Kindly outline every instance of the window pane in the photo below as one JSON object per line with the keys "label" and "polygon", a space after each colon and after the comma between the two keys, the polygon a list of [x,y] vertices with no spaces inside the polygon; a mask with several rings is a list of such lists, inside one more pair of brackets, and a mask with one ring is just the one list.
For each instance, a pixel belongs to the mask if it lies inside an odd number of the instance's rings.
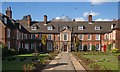
{"label": "window pane", "polygon": [[83,39],[83,35],[81,34],[79,34],[79,40],[82,40]]}
{"label": "window pane", "polygon": [[99,50],[99,43],[96,43],[96,50]]}
{"label": "window pane", "polygon": [[67,40],[67,34],[64,34],[64,40]]}
{"label": "window pane", "polygon": [[88,34],[88,38],[90,41],[91,37],[91,34]]}
{"label": "window pane", "polygon": [[92,49],[91,48],[91,44],[89,42],[88,44],[88,50]]}
{"label": "window pane", "polygon": [[79,50],[82,50],[82,43],[80,43],[79,46]]}

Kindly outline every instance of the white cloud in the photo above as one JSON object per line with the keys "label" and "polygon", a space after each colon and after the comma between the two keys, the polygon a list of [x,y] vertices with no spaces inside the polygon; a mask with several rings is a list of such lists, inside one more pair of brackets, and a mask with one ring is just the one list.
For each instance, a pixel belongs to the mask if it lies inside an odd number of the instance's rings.
{"label": "white cloud", "polygon": [[104,19],[100,18],[94,21],[113,21],[109,19]]}
{"label": "white cloud", "polygon": [[66,16],[61,16],[63,17],[57,17],[51,20],[54,21],[72,21],[72,19]]}
{"label": "white cloud", "polygon": [[79,17],[74,20],[76,21],[85,21],[85,19],[81,17]]}
{"label": "white cloud", "polygon": [[90,15],[94,16],[99,15],[99,13],[93,12],[91,10]]}
{"label": "white cloud", "polygon": [[90,14],[89,12],[85,12],[83,13],[83,17],[87,18],[88,16],[89,15],[95,16],[99,15],[99,13],[91,11]]}
{"label": "white cloud", "polygon": [[90,0],[90,1],[93,5],[97,5],[101,4],[106,0]]}
{"label": "white cloud", "polygon": [[88,17],[89,13],[90,12],[84,12],[83,17],[86,17],[84,18]]}

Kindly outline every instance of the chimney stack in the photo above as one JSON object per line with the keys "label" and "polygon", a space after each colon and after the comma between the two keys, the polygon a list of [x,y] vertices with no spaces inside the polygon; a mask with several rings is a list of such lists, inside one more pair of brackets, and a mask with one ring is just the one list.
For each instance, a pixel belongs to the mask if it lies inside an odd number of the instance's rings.
{"label": "chimney stack", "polygon": [[10,5],[8,10],[8,7],[6,11],[6,16],[9,16],[7,17],[12,18],[12,14],[11,7]]}
{"label": "chimney stack", "polygon": [[116,21],[116,19],[113,19],[113,21]]}
{"label": "chimney stack", "polygon": [[88,17],[89,23],[92,23],[92,15],[89,15]]}
{"label": "chimney stack", "polygon": [[30,27],[30,24],[31,18],[29,14],[27,18],[28,22],[28,27]]}
{"label": "chimney stack", "polygon": [[44,24],[47,24],[47,15],[44,15]]}

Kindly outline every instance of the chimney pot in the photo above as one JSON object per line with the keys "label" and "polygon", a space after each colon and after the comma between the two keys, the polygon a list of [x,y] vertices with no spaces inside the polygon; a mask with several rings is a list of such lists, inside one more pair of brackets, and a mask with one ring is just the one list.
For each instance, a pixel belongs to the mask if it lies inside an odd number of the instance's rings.
{"label": "chimney pot", "polygon": [[92,24],[92,15],[89,15],[88,19],[90,24],[91,22]]}
{"label": "chimney pot", "polygon": [[30,27],[30,18],[31,18],[29,14],[28,16],[28,20],[27,18],[28,22],[28,27]]}
{"label": "chimney pot", "polygon": [[116,21],[116,19],[113,19],[113,21]]}
{"label": "chimney pot", "polygon": [[9,16],[7,17],[12,18],[12,15],[11,6],[9,6],[9,10],[8,11],[8,7],[6,11],[6,16]]}
{"label": "chimney pot", "polygon": [[44,15],[44,23],[47,24],[47,15]]}
{"label": "chimney pot", "polygon": [[75,19],[72,20],[75,21]]}
{"label": "chimney pot", "polygon": [[11,6],[9,6],[9,10],[11,10]]}

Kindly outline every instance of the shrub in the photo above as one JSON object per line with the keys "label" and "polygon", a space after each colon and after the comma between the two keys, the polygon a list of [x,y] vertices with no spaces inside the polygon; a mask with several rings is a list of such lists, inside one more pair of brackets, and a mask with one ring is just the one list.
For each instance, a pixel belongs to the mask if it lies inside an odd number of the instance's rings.
{"label": "shrub", "polygon": [[13,60],[9,58],[8,61],[12,61]]}
{"label": "shrub", "polygon": [[23,57],[22,59],[21,57],[20,61],[24,61]]}
{"label": "shrub", "polygon": [[27,53],[29,54],[34,53],[34,49],[29,49],[29,51]]}
{"label": "shrub", "polygon": [[11,55],[15,55],[16,54],[16,50],[13,48],[12,47],[9,51],[10,56]]}
{"label": "shrub", "polygon": [[111,52],[114,53],[118,53],[120,51],[116,48],[114,49],[112,49]]}
{"label": "shrub", "polygon": [[4,56],[4,57],[8,55],[8,47],[5,43],[5,46],[3,43],[2,48],[2,56]]}
{"label": "shrub", "polygon": [[12,57],[12,60],[16,60],[16,58],[14,57]]}
{"label": "shrub", "polygon": [[26,60],[26,57],[22,58],[25,60]]}
{"label": "shrub", "polygon": [[26,65],[25,63],[24,68],[25,72],[30,70],[34,70],[36,68],[32,65],[34,64],[30,64]]}
{"label": "shrub", "polygon": [[92,51],[95,51],[95,45],[92,45]]}
{"label": "shrub", "polygon": [[107,51],[110,51],[111,49],[111,45],[110,43],[107,47]]}
{"label": "shrub", "polygon": [[27,49],[21,48],[19,50],[19,54],[26,54],[27,53]]}

